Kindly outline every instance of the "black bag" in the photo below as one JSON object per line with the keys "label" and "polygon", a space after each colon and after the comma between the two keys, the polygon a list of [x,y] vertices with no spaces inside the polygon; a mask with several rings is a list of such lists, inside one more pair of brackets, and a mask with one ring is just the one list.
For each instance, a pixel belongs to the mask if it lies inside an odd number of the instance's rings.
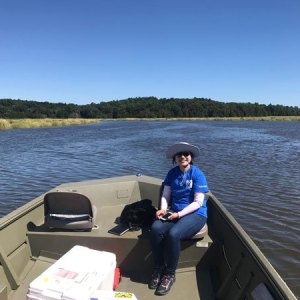
{"label": "black bag", "polygon": [[152,224],[155,218],[156,208],[152,205],[152,201],[149,199],[145,199],[126,205],[123,210],[120,216],[120,222],[123,224],[128,226],[130,230],[138,230],[141,228],[146,227],[150,227]]}

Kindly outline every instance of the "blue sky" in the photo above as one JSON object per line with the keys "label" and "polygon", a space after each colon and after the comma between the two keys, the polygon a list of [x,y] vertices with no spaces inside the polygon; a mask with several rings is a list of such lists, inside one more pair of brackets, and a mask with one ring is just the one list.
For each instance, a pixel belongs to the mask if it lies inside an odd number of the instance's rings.
{"label": "blue sky", "polygon": [[279,104],[291,106],[300,106],[300,0],[294,0],[100,0],[0,0],[0,99],[4,98],[84,104],[138,97],[154,96],[158,98],[185,98],[202,97],[225,102],[256,102],[264,104]]}

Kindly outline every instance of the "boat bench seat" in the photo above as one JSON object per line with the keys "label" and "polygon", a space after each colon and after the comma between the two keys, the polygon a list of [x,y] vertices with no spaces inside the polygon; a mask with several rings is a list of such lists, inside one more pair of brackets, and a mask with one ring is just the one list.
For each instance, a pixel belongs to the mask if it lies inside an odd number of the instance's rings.
{"label": "boat bench seat", "polygon": [[[151,256],[151,252],[149,242],[149,229],[145,229],[136,231],[130,231],[121,236],[108,233],[109,230],[115,226],[122,211],[124,205],[119,205],[115,206],[106,206],[98,209],[94,227],[89,231],[74,231],[59,229],[49,228],[43,224],[27,231],[27,236],[33,252],[33,256],[39,256],[41,251],[46,251],[55,252],[57,248],[67,251],[72,247],[76,245],[81,245],[100,250],[112,252],[116,253],[119,262],[122,264],[123,270],[126,269],[126,265],[135,265],[141,268],[145,268],[150,266]],[[195,265],[195,261],[199,261],[212,243],[212,241],[209,235],[207,225],[202,228],[200,232],[192,238],[182,241],[182,250],[180,258],[179,267],[191,266]],[[140,253],[147,253],[147,258],[145,258],[139,263],[135,262]],[[52,243],[46,242],[51,237]],[[47,245],[47,249],[44,249],[45,245]]]}
{"label": "boat bench seat", "polygon": [[208,236],[208,227],[206,222],[203,227],[191,238],[193,239],[197,239],[205,237],[207,234]]}

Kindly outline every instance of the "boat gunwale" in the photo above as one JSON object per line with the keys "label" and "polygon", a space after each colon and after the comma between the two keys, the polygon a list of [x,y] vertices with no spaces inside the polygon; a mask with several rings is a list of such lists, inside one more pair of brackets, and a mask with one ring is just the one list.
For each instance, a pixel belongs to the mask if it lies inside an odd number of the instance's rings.
{"label": "boat gunwale", "polygon": [[287,299],[297,299],[286,283],[279,274],[273,266],[247,233],[232,215],[212,192],[208,192],[208,196],[210,197],[211,204],[215,206],[220,214],[222,215],[229,225],[240,241],[246,248],[255,261],[262,271],[272,283],[274,288],[278,290],[283,298],[287,295],[291,298]]}
{"label": "boat gunwale", "polygon": [[37,208],[43,205],[43,194],[25,204],[21,206],[15,210],[0,218],[0,231],[2,230],[17,220],[21,218]]}

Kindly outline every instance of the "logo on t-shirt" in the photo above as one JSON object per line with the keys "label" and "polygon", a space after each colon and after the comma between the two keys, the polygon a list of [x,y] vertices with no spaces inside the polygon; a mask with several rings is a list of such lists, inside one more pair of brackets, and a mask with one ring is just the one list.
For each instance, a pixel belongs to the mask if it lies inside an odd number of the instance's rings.
{"label": "logo on t-shirt", "polygon": [[187,180],[185,185],[187,186],[185,187],[191,189],[193,185],[193,180]]}

